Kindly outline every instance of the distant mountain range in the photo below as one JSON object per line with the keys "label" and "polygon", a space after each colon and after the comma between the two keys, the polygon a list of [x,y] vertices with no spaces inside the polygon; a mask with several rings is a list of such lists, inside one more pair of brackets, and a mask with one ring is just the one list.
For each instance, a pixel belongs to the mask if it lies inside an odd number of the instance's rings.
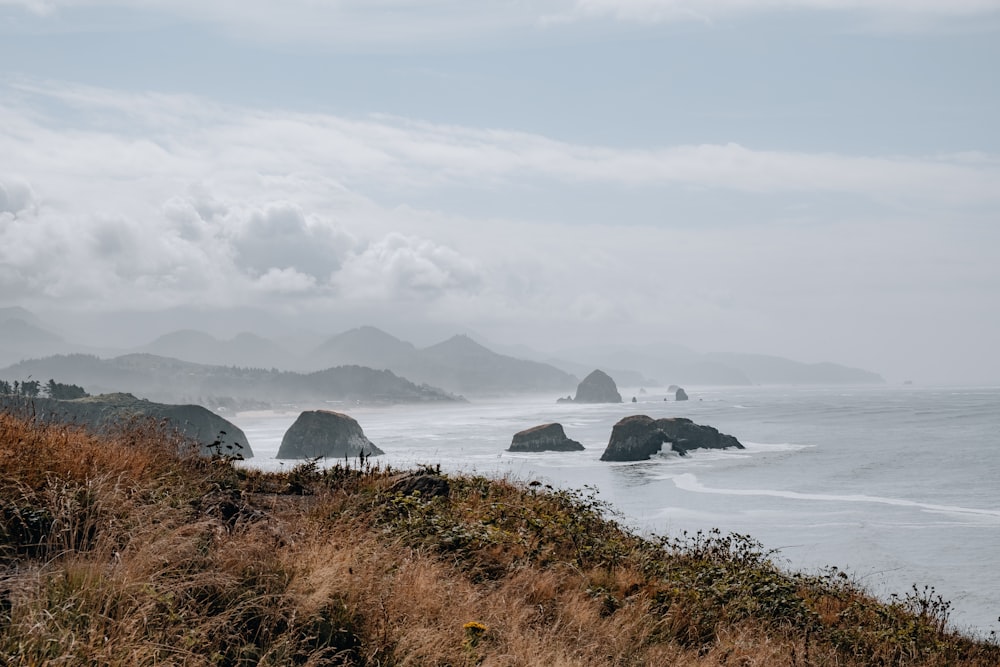
{"label": "distant mountain range", "polygon": [[739,353],[700,353],[680,345],[666,343],[639,346],[629,345],[605,345],[563,350],[558,358],[548,357],[548,362],[565,370],[575,368],[574,362],[566,362],[561,358],[588,359],[598,368],[614,367],[640,369],[643,375],[655,378],[661,386],[666,384],[691,385],[736,385],[777,384],[785,385],[863,384],[884,383],[884,379],[876,373],[832,363],[803,363],[776,356]]}
{"label": "distant mountain range", "polygon": [[179,330],[161,336],[138,350],[140,352],[202,364],[265,368],[291,369],[296,367],[296,358],[289,350],[275,342],[251,333],[243,332],[228,340],[220,340],[205,332],[194,330]]}
{"label": "distant mountain range", "polygon": [[[883,379],[875,373],[831,363],[806,364],[775,356],[729,353],[701,353],[673,343],[642,345],[607,344],[563,349],[544,354],[525,346],[504,346],[477,336],[459,335],[423,349],[372,326],[362,326],[326,338],[308,333],[273,339],[246,332],[224,340],[203,331],[187,329],[167,333],[140,347],[129,350],[97,350],[78,345],[53,332],[42,320],[23,308],[0,308],[0,366],[56,355],[82,353],[116,362],[97,369],[91,362],[61,360],[60,365],[69,368],[82,363],[98,374],[101,383],[119,373],[126,360],[151,356],[163,360],[159,366],[173,360],[211,367],[232,367],[225,373],[213,371],[211,386],[241,395],[236,369],[257,369],[259,380],[267,375],[282,376],[278,371],[295,371],[301,376],[336,367],[357,366],[389,371],[399,379],[467,396],[536,392],[563,395],[574,392],[579,378],[598,368],[605,371],[622,387],[651,387],[668,385],[837,384],[881,383]],[[94,383],[85,376],[38,372],[32,377],[77,383],[91,389]],[[189,401],[205,393],[190,380],[180,385]],[[139,387],[111,383],[100,390],[132,391],[146,396]],[[167,390],[151,379],[147,389],[163,393]],[[27,369],[29,365],[15,365],[7,375],[14,380],[13,368]],[[288,388],[281,390],[290,396],[298,390]]]}
{"label": "distant mountain range", "polygon": [[21,359],[49,355],[66,349],[69,344],[60,336],[45,329],[43,323],[31,312],[19,307],[0,308],[0,365],[12,363]]}
{"label": "distant mountain range", "polygon": [[389,369],[411,380],[445,388],[450,391],[472,395],[551,391],[557,394],[574,389],[579,381],[576,377],[549,364],[521,359],[496,353],[465,335],[458,335],[435,345],[420,349],[373,327],[362,327],[331,337],[308,355],[310,362],[316,365],[353,364]]}
{"label": "distant mountain range", "polygon": [[126,392],[162,403],[194,403],[211,407],[230,407],[239,409],[289,404],[344,402],[421,403],[458,401],[462,399],[437,388],[415,384],[388,371],[356,366],[342,366],[309,373],[199,364],[148,354],[130,354],[104,360],[92,355],[70,354],[20,362],[0,370],[0,378],[59,378],[59,382],[81,385],[90,393]]}

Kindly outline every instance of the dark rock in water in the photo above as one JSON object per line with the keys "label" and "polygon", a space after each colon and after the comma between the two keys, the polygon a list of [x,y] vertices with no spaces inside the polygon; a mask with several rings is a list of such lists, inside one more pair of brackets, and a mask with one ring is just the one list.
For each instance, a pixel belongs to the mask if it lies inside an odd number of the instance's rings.
{"label": "dark rock in water", "polygon": [[405,495],[412,495],[418,492],[421,497],[426,499],[440,496],[448,497],[450,493],[450,486],[448,482],[443,476],[432,473],[423,472],[405,476],[392,484],[389,489],[390,492]]}
{"label": "dark rock in water", "polygon": [[507,451],[516,452],[569,451],[580,451],[585,449],[582,444],[567,437],[561,424],[551,423],[534,427],[515,434]]}
{"label": "dark rock in water", "polygon": [[687,394],[684,389],[679,387],[675,393],[675,401],[685,401],[689,399]]}
{"label": "dark rock in water", "polygon": [[631,400],[632,403],[636,403],[637,401],[637,399],[634,395]]}
{"label": "dark rock in water", "polygon": [[654,454],[660,451],[664,443],[669,443],[672,450],[682,455],[691,450],[701,448],[719,449],[732,448],[744,449],[743,445],[733,436],[720,433],[715,427],[694,424],[689,418],[667,418],[655,420],[645,415],[636,415],[624,418],[614,425],[607,448],[600,458],[604,461],[634,461],[647,460]]}
{"label": "dark rock in water", "polygon": [[601,370],[595,370],[584,379],[578,386],[576,395],[573,401],[579,403],[623,403],[622,398],[613,379]]}
{"label": "dark rock in water", "polygon": [[276,459],[314,458],[351,458],[361,455],[367,456],[380,455],[384,453],[367,438],[356,420],[342,413],[324,410],[302,412],[283,437]]}
{"label": "dark rock in water", "polygon": [[246,459],[254,456],[246,436],[241,429],[222,417],[199,405],[175,405],[151,402],[127,393],[114,393],[69,400],[7,396],[0,397],[0,407],[31,410],[38,417],[45,420],[78,425],[102,434],[136,419],[147,419],[166,422],[167,429],[173,429],[182,436],[197,443],[201,454],[206,456],[219,455]]}

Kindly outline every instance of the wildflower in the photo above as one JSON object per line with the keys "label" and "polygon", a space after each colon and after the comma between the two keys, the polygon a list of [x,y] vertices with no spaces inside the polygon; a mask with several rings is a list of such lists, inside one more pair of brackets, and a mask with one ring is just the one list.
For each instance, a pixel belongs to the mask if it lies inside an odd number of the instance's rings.
{"label": "wildflower", "polygon": [[464,623],[463,628],[465,632],[465,643],[467,647],[472,648],[476,647],[481,639],[488,630],[488,627],[483,623],[476,621]]}

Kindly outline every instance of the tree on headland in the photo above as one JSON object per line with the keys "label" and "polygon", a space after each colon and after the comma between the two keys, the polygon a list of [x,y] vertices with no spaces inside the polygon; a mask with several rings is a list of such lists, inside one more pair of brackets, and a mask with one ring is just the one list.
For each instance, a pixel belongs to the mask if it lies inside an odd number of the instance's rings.
{"label": "tree on headland", "polygon": [[[20,395],[29,398],[34,398],[38,396],[40,392],[41,386],[40,382],[36,380],[25,380],[20,383]],[[17,386],[17,382],[15,382],[15,387]]]}
{"label": "tree on headland", "polygon": [[72,384],[65,384],[56,382],[50,378],[44,389],[49,398],[63,400],[71,400],[86,397],[90,395],[80,386]]}
{"label": "tree on headland", "polygon": [[0,380],[0,395],[12,395],[30,398],[36,398],[44,391],[49,398],[64,400],[69,400],[90,396],[83,388],[77,385],[58,383],[51,379],[44,386],[37,380],[12,381]]}

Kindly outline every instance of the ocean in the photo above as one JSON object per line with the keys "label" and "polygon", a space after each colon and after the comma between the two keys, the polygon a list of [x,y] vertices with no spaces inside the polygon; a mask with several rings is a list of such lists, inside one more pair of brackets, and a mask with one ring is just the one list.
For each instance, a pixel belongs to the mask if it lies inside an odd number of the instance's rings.
{"label": "ocean", "polygon": [[[357,418],[368,437],[386,453],[380,460],[397,468],[439,464],[446,471],[502,476],[577,489],[590,488],[611,507],[620,522],[644,534],[671,534],[713,529],[749,534],[774,552],[774,560],[789,569],[812,572],[835,565],[877,595],[886,597],[929,586],[952,603],[952,627],[983,636],[1000,628],[1000,388],[866,387],[779,387],[689,388],[690,401],[676,402],[660,390],[621,389],[625,403],[596,405],[557,404],[554,395],[509,397],[445,406],[368,406],[331,403],[328,407]],[[696,451],[684,458],[670,452],[641,463],[607,463],[599,461],[615,422],[634,413],[658,417],[683,416],[736,436],[746,450]],[[248,464],[270,470],[293,466],[295,462],[274,460],[282,435],[299,413],[274,411],[237,414],[232,420],[245,431],[256,455]],[[517,430],[556,421],[587,450],[569,453],[513,454],[505,451]]]}

